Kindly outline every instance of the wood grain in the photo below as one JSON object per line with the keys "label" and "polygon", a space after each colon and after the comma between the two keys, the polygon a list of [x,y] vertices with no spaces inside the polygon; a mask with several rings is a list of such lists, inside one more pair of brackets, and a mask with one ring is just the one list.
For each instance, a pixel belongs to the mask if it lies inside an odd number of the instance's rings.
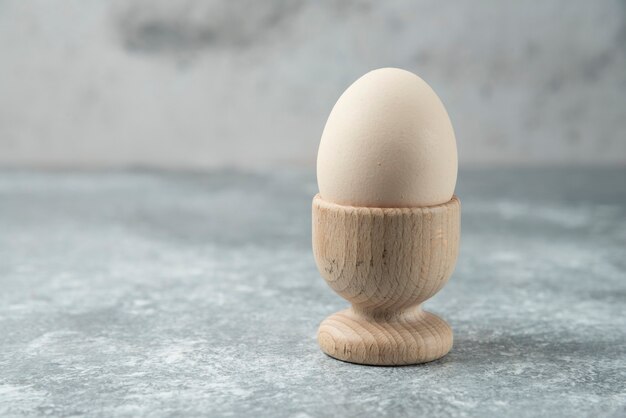
{"label": "wood grain", "polygon": [[443,205],[418,208],[375,208],[342,206],[325,201],[318,195],[313,199],[313,251],[319,271],[331,288],[352,304],[351,308],[334,314],[321,323],[318,333],[318,340],[323,352],[338,359],[356,363],[376,365],[397,365],[421,363],[437,359],[445,355],[452,347],[452,330],[445,321],[421,308],[421,304],[439,291],[446,283],[453,271],[458,253],[460,230],[460,202],[456,196]]}

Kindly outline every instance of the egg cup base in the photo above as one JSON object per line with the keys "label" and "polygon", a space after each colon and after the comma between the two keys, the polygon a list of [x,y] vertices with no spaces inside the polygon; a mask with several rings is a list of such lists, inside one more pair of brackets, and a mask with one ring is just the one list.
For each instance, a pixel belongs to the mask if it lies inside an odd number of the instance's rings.
{"label": "egg cup base", "polygon": [[415,307],[402,314],[389,319],[375,319],[364,317],[350,308],[332,315],[321,323],[317,336],[318,342],[323,352],[336,359],[352,363],[382,366],[396,366],[425,363],[436,360],[446,355],[452,347],[453,335],[450,326],[438,316]]}

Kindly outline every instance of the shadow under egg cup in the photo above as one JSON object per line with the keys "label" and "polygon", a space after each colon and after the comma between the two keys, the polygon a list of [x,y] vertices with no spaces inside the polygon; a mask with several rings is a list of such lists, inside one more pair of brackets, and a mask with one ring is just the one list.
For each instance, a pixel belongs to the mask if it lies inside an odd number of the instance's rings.
{"label": "shadow under egg cup", "polygon": [[421,304],[435,294],[445,285],[453,271],[457,259],[460,235],[460,203],[456,195],[447,203],[426,207],[396,208],[377,208],[344,206],[325,201],[318,194],[313,200],[313,251],[318,269],[330,287],[353,305],[349,308],[333,314],[321,323],[317,337],[322,350],[331,357],[348,362],[372,365],[403,365],[429,362],[443,357],[452,347],[453,338],[450,326],[441,318],[422,309]]}

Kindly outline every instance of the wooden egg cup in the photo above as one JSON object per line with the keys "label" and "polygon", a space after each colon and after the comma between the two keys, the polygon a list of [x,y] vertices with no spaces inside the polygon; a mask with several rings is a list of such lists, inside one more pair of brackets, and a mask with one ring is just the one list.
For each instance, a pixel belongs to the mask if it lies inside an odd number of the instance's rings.
{"label": "wooden egg cup", "polygon": [[323,351],[330,356],[348,362],[372,365],[401,365],[422,363],[435,360],[447,354],[452,346],[453,339],[451,327],[441,318],[422,309],[421,304],[439,291],[446,283],[453,271],[457,257],[460,234],[460,202],[456,196],[446,203],[437,206],[408,208],[377,208],[344,206],[325,201],[318,195],[313,199],[313,251],[319,271],[331,288],[352,304],[351,308],[333,314],[321,323],[318,333],[318,341]]}

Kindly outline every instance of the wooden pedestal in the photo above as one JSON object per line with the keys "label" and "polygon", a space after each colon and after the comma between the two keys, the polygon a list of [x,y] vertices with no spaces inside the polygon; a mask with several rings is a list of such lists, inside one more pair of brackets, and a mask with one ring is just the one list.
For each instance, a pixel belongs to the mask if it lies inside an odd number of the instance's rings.
{"label": "wooden pedestal", "polygon": [[445,321],[435,315],[422,310],[421,304],[439,291],[446,283],[454,268],[458,252],[460,232],[460,202],[455,196],[447,203],[431,207],[413,208],[376,208],[343,206],[325,201],[318,195],[313,199],[313,251],[319,271],[331,288],[351,303],[352,307],[332,315],[321,323],[318,333],[318,341],[323,351],[334,358],[355,363],[375,365],[401,365],[428,362],[442,357],[451,349],[453,340],[451,328]]}

